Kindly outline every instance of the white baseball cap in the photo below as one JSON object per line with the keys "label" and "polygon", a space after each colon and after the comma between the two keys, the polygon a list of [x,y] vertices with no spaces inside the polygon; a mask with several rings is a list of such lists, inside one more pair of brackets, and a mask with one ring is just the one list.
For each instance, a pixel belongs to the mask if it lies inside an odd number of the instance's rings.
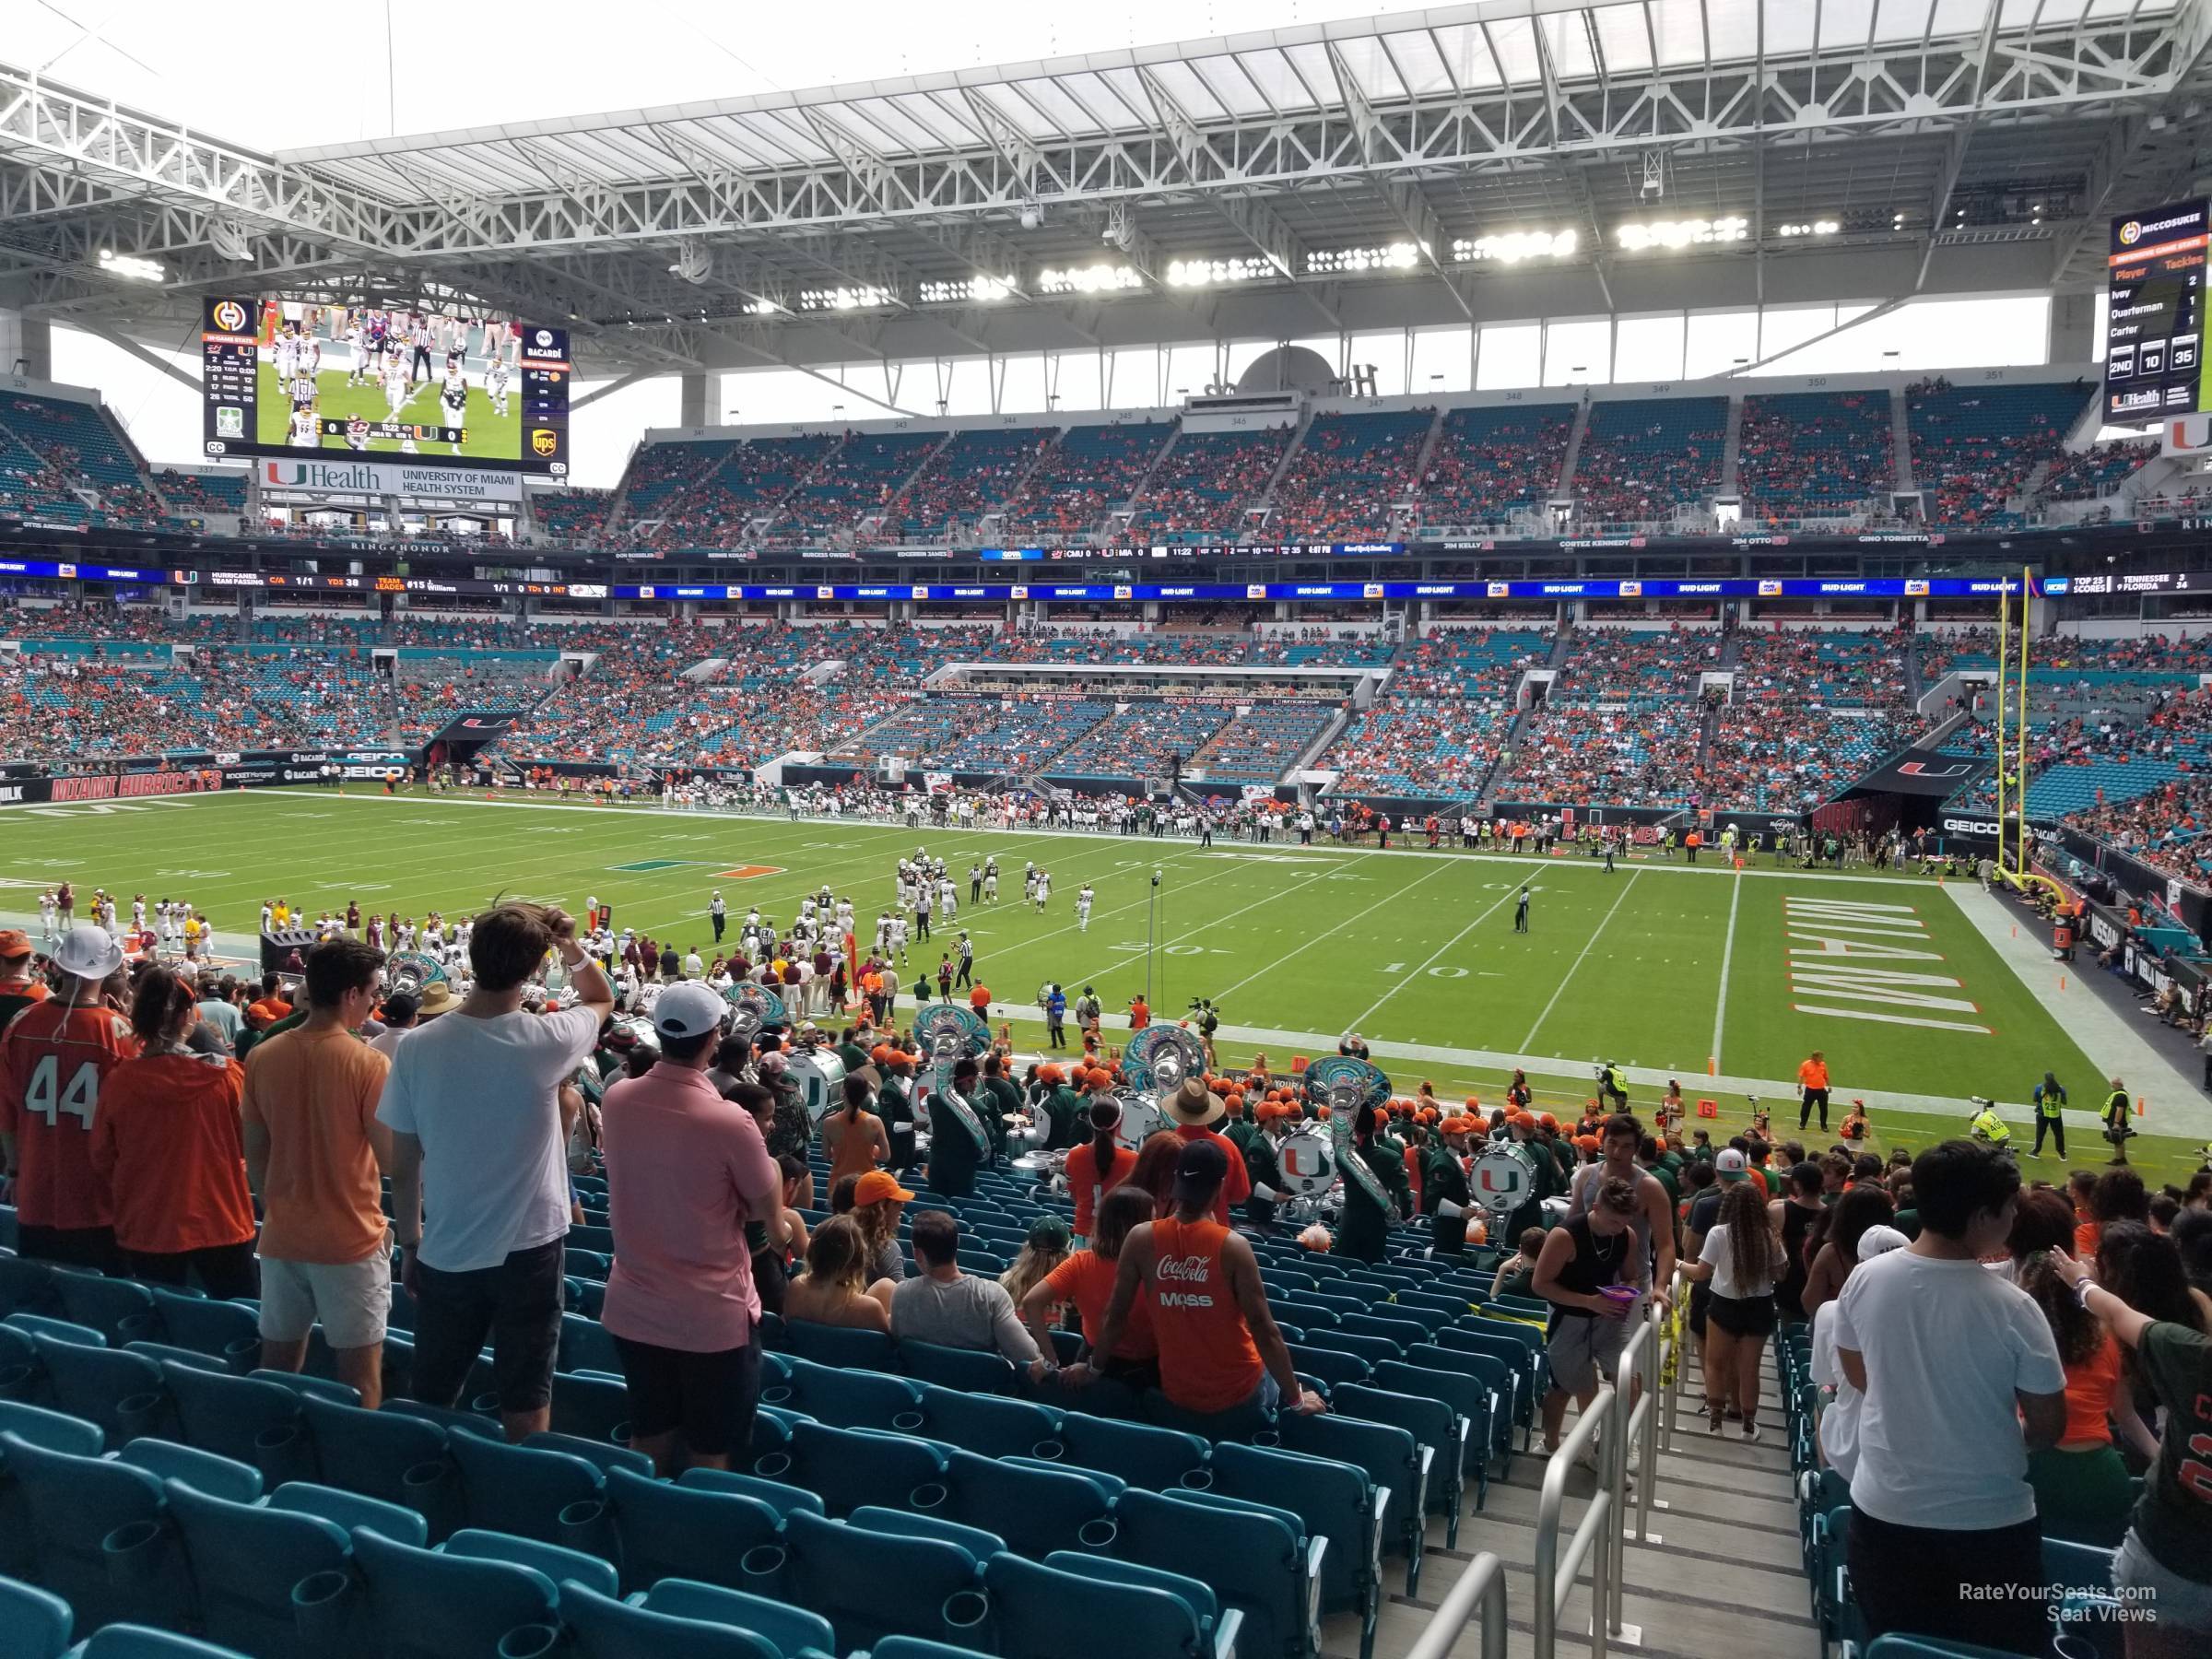
{"label": "white baseball cap", "polygon": [[654,1030],[662,1038],[680,1040],[696,1037],[718,1029],[730,1006],[721,994],[700,982],[687,981],[666,987],[653,1005],[653,1017]]}
{"label": "white baseball cap", "polygon": [[1888,1225],[1877,1225],[1861,1235],[1857,1249],[1857,1260],[1862,1263],[1871,1261],[1882,1254],[1906,1246],[1911,1242],[1901,1230]]}

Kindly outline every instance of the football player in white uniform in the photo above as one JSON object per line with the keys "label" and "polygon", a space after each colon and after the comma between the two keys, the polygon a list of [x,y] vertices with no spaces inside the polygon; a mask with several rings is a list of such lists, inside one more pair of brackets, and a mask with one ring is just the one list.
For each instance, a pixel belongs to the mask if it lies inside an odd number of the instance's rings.
{"label": "football player in white uniform", "polygon": [[382,376],[383,385],[388,406],[387,421],[395,424],[412,396],[412,382],[408,374],[406,362],[403,354],[388,352]]}
{"label": "football player in white uniform", "polygon": [[487,388],[496,414],[502,418],[509,414],[509,391],[510,371],[503,358],[495,358],[491,361],[488,373]]}
{"label": "football player in white uniform", "polygon": [[294,403],[290,419],[288,441],[292,448],[319,448],[321,444],[320,424],[312,401],[299,401]]}

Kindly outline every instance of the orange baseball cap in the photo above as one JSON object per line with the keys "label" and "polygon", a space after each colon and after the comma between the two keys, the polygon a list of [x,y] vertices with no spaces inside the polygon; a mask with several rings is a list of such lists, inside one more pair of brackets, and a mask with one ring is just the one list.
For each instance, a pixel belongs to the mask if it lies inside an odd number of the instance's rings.
{"label": "orange baseball cap", "polygon": [[26,932],[15,929],[0,930],[0,959],[14,960],[29,957],[34,952],[32,945]]}
{"label": "orange baseball cap", "polygon": [[890,1173],[878,1170],[862,1173],[854,1188],[854,1205],[864,1205],[888,1200],[911,1201],[916,1196],[913,1193],[903,1188]]}

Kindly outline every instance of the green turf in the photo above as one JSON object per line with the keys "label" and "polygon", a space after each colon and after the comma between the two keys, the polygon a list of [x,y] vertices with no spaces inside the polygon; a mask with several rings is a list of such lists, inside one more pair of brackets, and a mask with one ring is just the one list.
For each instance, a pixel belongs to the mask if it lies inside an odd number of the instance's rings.
{"label": "green turf", "polygon": [[[514,461],[521,457],[521,378],[519,371],[511,371],[507,415],[499,415],[483,386],[481,368],[470,371],[463,429],[466,439],[457,453],[462,458]],[[322,418],[344,420],[359,412],[374,424],[385,420],[390,409],[381,384],[348,385],[347,369],[325,367],[317,373],[317,412]],[[256,423],[258,441],[265,444],[288,445],[291,404],[279,387],[275,364],[264,359],[257,370]],[[443,353],[434,354],[441,366],[433,376],[419,382],[399,416],[402,422],[441,427],[449,423],[440,394]],[[371,437],[365,453],[394,454],[402,453],[398,440]],[[451,457],[456,453],[453,445],[432,441],[421,445],[421,454]],[[325,436],[322,448],[326,453],[353,453],[341,436]]]}
{"label": "green turf", "polygon": [[[1828,1051],[1840,1094],[1856,1087],[1947,1096],[2015,1091],[2048,1065],[2088,1096],[2096,1070],[1930,882],[1821,881],[1695,873],[1657,864],[1606,873],[1592,861],[1376,857],[1357,851],[923,830],[961,877],[971,857],[994,849],[1006,874],[998,906],[964,909],[984,975],[1007,1000],[1027,1001],[1042,980],[1094,984],[1112,1007],[1145,987],[1150,870],[1163,872],[1152,967],[1154,1007],[1166,1011],[1204,994],[1231,1024],[1528,1055],[1578,1065],[1598,1055],[1696,1077],[1714,1056],[1722,1075],[1788,1079],[1808,1049]],[[717,872],[749,863],[782,872],[720,883],[734,912],[753,904],[788,920],[801,893],[827,878],[870,916],[888,901],[893,863],[917,838],[902,828],[742,819],[647,810],[549,809],[416,796],[393,802],[309,791],[60,809],[51,853],[18,853],[5,866],[17,882],[72,876],[79,886],[193,898],[224,932],[252,933],[261,900],[281,894],[311,912],[349,900],[413,917],[479,905],[502,889],[581,906],[588,895],[614,904],[617,923],[707,948],[706,902]],[[1908,905],[1977,1012],[1957,1016],[1988,1035],[1796,1013],[1783,964],[1785,898]],[[1030,857],[1054,872],[1051,915],[1021,903],[1020,869]],[[1090,931],[1077,931],[1074,894],[1086,878],[1099,890]],[[1520,880],[1535,883],[1531,933],[1511,931]],[[1713,1049],[1724,957],[1730,966],[1720,1052]],[[935,964],[942,939],[912,947],[912,965]],[[1920,1011],[1854,1001],[1836,1004],[1888,1016]]]}

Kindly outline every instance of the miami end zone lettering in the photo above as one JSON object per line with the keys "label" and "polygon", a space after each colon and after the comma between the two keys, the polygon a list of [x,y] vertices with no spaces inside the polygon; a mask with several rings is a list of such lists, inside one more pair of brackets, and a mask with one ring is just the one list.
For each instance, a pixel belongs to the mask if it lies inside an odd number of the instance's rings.
{"label": "miami end zone lettering", "polygon": [[54,779],[50,799],[57,804],[171,795],[194,791],[204,787],[200,773],[147,772],[114,776]]}
{"label": "miami end zone lettering", "polygon": [[[1987,1025],[1957,1018],[1981,1012],[1957,978],[1928,969],[1943,963],[1913,906],[1853,901],[1792,895],[1783,900],[1789,981],[1794,1012],[1983,1035],[1995,1034]],[[1872,1006],[1839,1006],[1842,1003]]]}

